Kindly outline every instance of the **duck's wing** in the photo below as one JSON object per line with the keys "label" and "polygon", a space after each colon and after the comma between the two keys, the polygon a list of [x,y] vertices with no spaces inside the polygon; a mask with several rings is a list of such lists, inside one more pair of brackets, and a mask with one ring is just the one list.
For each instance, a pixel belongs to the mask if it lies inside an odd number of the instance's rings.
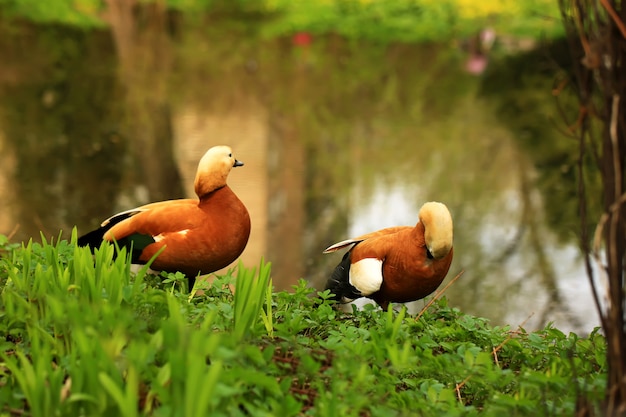
{"label": "duck's wing", "polygon": [[105,227],[109,226],[109,228],[118,223],[132,216],[147,210],[149,210],[138,207],[118,213],[106,219],[101,223],[100,227]]}
{"label": "duck's wing", "polygon": [[153,203],[120,213],[112,217],[110,226],[104,235],[105,240],[120,240],[132,235],[145,235],[153,238],[164,233],[178,232],[189,227],[189,221],[193,217],[193,213],[197,208],[197,200],[187,199],[180,199]]}
{"label": "duck's wing", "polygon": [[330,253],[346,247],[354,245],[365,240],[381,236],[400,232],[400,231],[412,228],[409,226],[397,226],[395,227],[391,227],[372,232],[353,238],[342,241],[334,244],[325,249],[322,253]]}
{"label": "duck's wing", "polygon": [[325,254],[337,251],[337,250],[353,245],[362,241],[362,239],[349,239],[334,244],[325,249],[323,252]]}
{"label": "duck's wing", "polygon": [[[132,235],[140,235],[131,223],[130,219],[140,214],[149,212],[173,205],[181,205],[186,206],[190,204],[197,204],[197,200],[189,199],[179,199],[152,203],[120,212],[108,218],[101,223],[100,227],[79,237],[77,243],[80,246],[89,246],[93,248],[99,247],[101,242],[105,239],[105,235],[108,235],[106,240],[110,240],[110,236],[114,237],[118,241]],[[140,246],[144,247],[148,244],[154,241],[150,236],[149,239],[143,239]],[[115,229],[113,233],[108,232],[112,229]]]}
{"label": "duck's wing", "polygon": [[145,212],[151,210],[157,209],[164,206],[168,206],[174,203],[188,203],[193,202],[197,204],[197,200],[189,199],[178,199],[176,200],[171,200],[151,203],[131,209],[127,210],[117,213],[110,217],[106,219],[101,223],[101,227],[104,227],[110,224],[109,228],[122,221],[139,213]]}
{"label": "duck's wing", "polygon": [[147,210],[148,209],[137,208],[127,210],[116,214],[108,218],[101,223],[100,227],[85,234],[79,237],[77,241],[77,245],[82,247],[84,246],[88,246],[94,249],[100,246],[101,242],[104,240],[104,236],[111,228],[120,223],[137,214]]}

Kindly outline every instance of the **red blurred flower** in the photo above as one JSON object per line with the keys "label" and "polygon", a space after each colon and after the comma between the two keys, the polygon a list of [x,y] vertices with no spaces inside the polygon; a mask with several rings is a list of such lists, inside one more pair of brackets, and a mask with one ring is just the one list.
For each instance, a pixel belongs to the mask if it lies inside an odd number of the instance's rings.
{"label": "red blurred flower", "polygon": [[306,32],[298,32],[298,33],[293,34],[292,41],[295,46],[302,47],[306,47],[310,45],[312,41],[312,36],[310,33]]}

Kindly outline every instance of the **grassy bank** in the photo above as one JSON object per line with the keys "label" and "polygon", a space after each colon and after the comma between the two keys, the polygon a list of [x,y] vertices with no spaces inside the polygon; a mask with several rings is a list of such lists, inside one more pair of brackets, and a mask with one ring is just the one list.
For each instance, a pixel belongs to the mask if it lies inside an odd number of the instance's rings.
{"label": "grassy bank", "polygon": [[[573,415],[577,404],[596,404],[603,390],[606,371],[604,338],[595,332],[588,336],[566,335],[551,326],[536,332],[490,326],[486,320],[470,316],[448,306],[445,299],[432,304],[418,319],[404,310],[384,312],[370,308],[350,314],[342,313],[302,281],[290,292],[271,292],[270,266],[262,262],[255,270],[240,266],[235,274],[219,277],[199,295],[191,297],[184,291],[184,277],[172,273],[163,280],[140,272],[134,275],[124,257],[113,258],[113,247],[104,245],[93,258],[89,251],[66,241],[16,247],[0,236],[0,279],[2,307],[0,314],[0,415],[57,416],[245,416],[321,415],[325,416],[462,415]],[[233,296],[229,284],[238,288]]]}

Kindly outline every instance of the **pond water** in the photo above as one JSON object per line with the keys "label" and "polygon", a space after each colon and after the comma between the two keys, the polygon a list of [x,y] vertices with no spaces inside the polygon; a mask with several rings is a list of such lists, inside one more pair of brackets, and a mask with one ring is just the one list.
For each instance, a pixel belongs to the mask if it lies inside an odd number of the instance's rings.
{"label": "pond water", "polygon": [[[518,134],[499,117],[497,100],[482,95],[485,79],[463,72],[466,55],[449,47],[352,45],[334,38],[315,40],[304,49],[287,41],[274,42],[224,37],[218,46],[198,31],[181,36],[170,51],[176,64],[160,74],[166,92],[155,98],[149,90],[120,85],[114,51],[106,32],[87,33],[55,28],[32,28],[10,33],[15,39],[1,43],[2,55],[10,58],[0,73],[0,197],[4,203],[0,216],[0,233],[9,234],[16,240],[59,235],[67,237],[75,225],[82,233],[116,211],[153,200],[191,195],[195,165],[208,146],[229,143],[246,167],[232,172],[229,182],[250,210],[253,224],[251,239],[242,260],[254,267],[262,256],[272,262],[276,288],[287,289],[301,277],[320,287],[342,255],[321,253],[326,246],[351,236],[389,226],[415,224],[420,204],[431,199],[447,203],[455,222],[455,257],[448,278],[464,273],[446,293],[450,304],[497,323],[534,329],[551,322],[563,330],[587,332],[598,324],[574,229],[564,240],[563,225],[554,220],[549,187],[537,185],[542,173]],[[149,160],[151,155],[164,155],[175,163],[168,168]],[[528,94],[549,96],[550,79]],[[120,98],[124,87],[136,98],[134,104]],[[539,139],[563,143],[555,131]],[[561,201],[563,207],[576,207],[575,199]],[[541,170],[560,170],[561,165],[541,166]],[[148,177],[134,171],[141,164]],[[162,182],[150,185],[152,177],[160,177]],[[545,118],[537,117],[536,124],[545,124]],[[520,106],[533,106],[522,98]]]}

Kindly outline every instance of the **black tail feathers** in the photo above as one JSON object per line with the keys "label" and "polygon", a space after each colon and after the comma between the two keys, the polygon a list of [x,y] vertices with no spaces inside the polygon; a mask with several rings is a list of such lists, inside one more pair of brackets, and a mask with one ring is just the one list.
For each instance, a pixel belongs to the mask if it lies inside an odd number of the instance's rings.
{"label": "black tail feathers", "polygon": [[333,295],[332,299],[341,302],[348,302],[363,296],[355,287],[350,284],[349,279],[351,260],[351,251],[349,251],[343,256],[342,260],[334,270],[331,276],[326,283],[325,290],[330,290]]}
{"label": "black tail feathers", "polygon": [[93,250],[94,248],[98,248],[103,240],[104,235],[109,228],[110,227],[101,227],[97,229],[89,232],[84,235],[80,236],[77,241],[77,245],[81,247],[89,246]]}
{"label": "black tail feathers", "polygon": [[[113,217],[102,226],[81,236],[77,240],[77,245],[82,247],[89,246],[92,252],[97,248],[99,248],[104,238],[105,233],[115,225],[136,213],[133,212],[129,213],[125,212]],[[126,247],[131,253],[131,262],[136,263],[140,263],[139,258],[144,248],[155,241],[153,237],[149,235],[140,234],[136,233],[119,240],[116,243],[119,248]]]}
{"label": "black tail feathers", "polygon": [[106,221],[98,228],[83,235],[79,237],[77,241],[77,245],[81,247],[88,246],[90,247],[92,251],[100,246],[104,238],[104,234],[110,229],[117,224],[133,215],[133,212],[124,212],[119,214],[112,217]]}

